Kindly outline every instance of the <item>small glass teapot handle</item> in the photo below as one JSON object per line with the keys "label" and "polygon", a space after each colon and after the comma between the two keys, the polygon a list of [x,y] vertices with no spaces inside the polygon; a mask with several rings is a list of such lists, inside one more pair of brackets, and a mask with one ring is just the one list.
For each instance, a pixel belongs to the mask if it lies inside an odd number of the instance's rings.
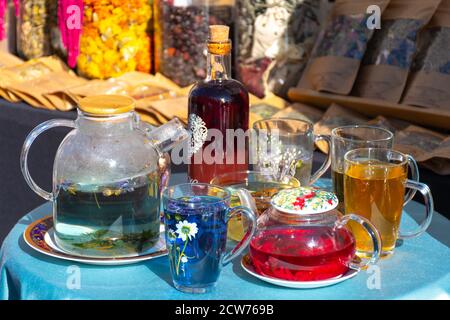
{"label": "small glass teapot handle", "polygon": [[[227,225],[230,219],[239,214],[243,214],[247,219],[247,230],[243,238],[230,252],[225,254],[222,260],[222,265],[225,266],[235,258],[248,246],[254,235],[256,231],[256,218],[255,211],[247,207],[243,206],[239,206],[228,209],[230,210],[227,220]],[[240,199],[243,193],[249,195],[248,191],[244,189],[237,190]]]}
{"label": "small glass teapot handle", "polygon": [[20,161],[21,166],[21,170],[25,179],[27,183],[33,191],[43,198],[49,201],[53,201],[54,197],[52,193],[47,192],[38,186],[31,177],[28,167],[28,156],[30,148],[32,144],[39,135],[48,130],[55,127],[64,127],[75,128],[75,122],[71,120],[56,119],[47,121],[39,125],[30,132],[26,139],[22,148],[21,156]]}
{"label": "small glass teapot handle", "polygon": [[370,259],[365,258],[358,262],[354,260],[349,263],[350,268],[358,271],[370,264],[376,264],[379,259],[382,247],[381,237],[378,231],[372,223],[368,220],[358,215],[353,214],[349,214],[344,216],[335,223],[335,229],[339,228],[343,228],[350,221],[354,221],[360,224],[367,232],[372,240],[373,244],[373,251],[372,255]]}

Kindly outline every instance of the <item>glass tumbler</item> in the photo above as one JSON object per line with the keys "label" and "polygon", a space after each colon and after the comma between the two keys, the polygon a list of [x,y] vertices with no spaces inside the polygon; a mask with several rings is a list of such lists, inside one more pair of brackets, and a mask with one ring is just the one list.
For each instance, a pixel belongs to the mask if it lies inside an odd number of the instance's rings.
{"label": "glass tumbler", "polygon": [[290,175],[298,179],[303,187],[312,184],[322,176],[330,166],[331,159],[329,154],[325,161],[319,169],[312,175],[313,154],[315,142],[323,140],[330,146],[331,142],[329,136],[318,135],[314,135],[313,130],[313,124],[303,120],[284,118],[273,119],[261,120],[254,123],[253,127],[255,135],[252,138],[253,147],[251,159],[255,170],[270,173],[274,175],[280,180],[286,175]]}
{"label": "glass tumbler", "polygon": [[339,208],[341,212],[345,212],[344,199],[344,187],[343,183],[344,179],[344,156],[348,151],[359,148],[386,148],[391,149],[393,146],[394,134],[388,130],[380,127],[365,125],[351,125],[347,126],[343,126],[333,129],[331,135],[331,173],[333,185],[333,192],[337,195],[339,202]]}
{"label": "glass tumbler", "polygon": [[[416,162],[412,157],[390,149],[374,148],[363,148],[350,151],[345,155],[344,193],[346,214],[357,214],[371,221],[380,232],[382,241],[382,256],[388,256],[393,254],[397,238],[403,239],[416,237],[422,234],[430,225],[433,213],[433,199],[429,187],[422,183],[408,179],[408,165],[414,176],[419,175],[414,173],[418,170]],[[402,217],[402,211],[404,204],[408,197],[405,193],[406,188],[419,191],[423,195],[425,206],[425,219],[416,230],[405,233],[399,231],[400,222]],[[365,233],[360,232],[361,228],[351,226],[357,242],[357,250],[359,254],[364,256],[371,251],[371,241]]]}
{"label": "glass tumbler", "polygon": [[[254,213],[248,208],[240,206],[230,208],[231,193],[227,190],[217,186],[197,183],[199,184],[182,184],[166,188],[163,193],[163,204],[166,241],[169,254],[170,268],[174,284],[178,290],[189,293],[202,293],[209,292],[217,283],[222,267],[238,256],[248,245],[256,229],[256,218]],[[226,253],[227,225],[231,218],[239,214],[244,214],[249,222],[244,239],[237,244],[230,252]]]}

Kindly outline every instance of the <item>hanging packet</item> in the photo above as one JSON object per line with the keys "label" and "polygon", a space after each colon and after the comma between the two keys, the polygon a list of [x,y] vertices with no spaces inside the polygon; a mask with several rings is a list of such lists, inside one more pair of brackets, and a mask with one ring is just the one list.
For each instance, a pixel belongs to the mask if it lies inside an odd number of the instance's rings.
{"label": "hanging packet", "polygon": [[367,45],[372,36],[374,31],[368,27],[367,21],[370,16],[366,13],[369,6],[376,5],[383,11],[387,6],[390,0],[337,0],[325,29],[320,33],[313,50],[311,57],[299,83],[297,87],[320,91],[324,91],[339,94],[346,95],[350,93],[354,84],[360,65],[362,59],[366,51]]}
{"label": "hanging packet", "polygon": [[381,29],[377,30],[370,42],[359,73],[353,93],[353,95],[361,97],[377,99],[398,103],[401,99],[406,83],[409,72],[416,50],[417,36],[419,32],[429,21],[438,7],[440,0],[392,0],[382,16]]}
{"label": "hanging packet", "polygon": [[435,108],[440,108],[450,110],[450,0],[442,0],[441,4],[427,27],[421,34],[419,38],[418,52],[412,66],[412,71],[410,75],[402,103],[417,106]]}

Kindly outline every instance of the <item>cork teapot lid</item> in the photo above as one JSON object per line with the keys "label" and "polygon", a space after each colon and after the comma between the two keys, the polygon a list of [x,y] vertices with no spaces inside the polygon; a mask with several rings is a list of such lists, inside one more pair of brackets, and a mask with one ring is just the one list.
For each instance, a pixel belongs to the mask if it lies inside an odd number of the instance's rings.
{"label": "cork teapot lid", "polygon": [[297,187],[299,188],[285,189],[280,191],[272,198],[271,203],[274,208],[282,212],[297,214],[312,214],[323,213],[335,209],[338,204],[338,200],[335,194],[330,192],[310,187]]}
{"label": "cork teapot lid", "polygon": [[79,101],[79,109],[86,113],[93,115],[116,115],[126,113],[134,110],[135,106],[135,102],[133,98],[127,96],[121,95],[95,95],[93,96],[89,96],[84,98]]}

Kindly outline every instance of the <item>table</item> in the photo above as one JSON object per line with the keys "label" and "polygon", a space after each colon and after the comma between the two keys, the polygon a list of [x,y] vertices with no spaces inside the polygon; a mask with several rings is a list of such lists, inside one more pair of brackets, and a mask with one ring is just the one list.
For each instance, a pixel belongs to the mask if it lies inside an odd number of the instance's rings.
{"label": "table", "polygon": [[[10,103],[0,98],[0,176],[4,182],[0,184],[0,244],[11,229],[21,217],[25,213],[42,204],[44,200],[31,191],[23,178],[20,168],[20,154],[23,143],[28,133],[37,125],[47,120],[56,118],[75,119],[76,115],[74,111],[68,112],[52,111],[34,108],[24,103]],[[31,149],[29,164],[31,173],[37,184],[46,190],[51,190],[51,183],[53,162],[56,151],[64,136],[68,133],[69,129],[65,128],[56,128],[38,138]],[[432,190],[437,210],[450,219],[450,203],[447,199],[450,188],[450,176],[441,176],[421,167],[420,171],[421,181],[429,185]],[[324,155],[319,152],[315,152],[313,165],[316,169],[322,162]],[[186,172],[186,166],[172,166],[172,172]],[[330,176],[328,170],[326,177]],[[416,199],[421,200],[419,195]]]}
{"label": "table", "polygon": [[[238,259],[224,268],[215,291],[204,295],[185,294],[176,290],[172,285],[167,256],[133,265],[110,267],[106,267],[78,264],[45,256],[28,248],[22,238],[22,233],[31,222],[51,213],[51,204],[47,203],[32,211],[21,219],[6,238],[1,249],[0,274],[0,299],[188,299],[224,299],[350,299],[450,299],[450,224],[449,220],[436,212],[429,230],[419,238],[406,241],[397,249],[394,256],[379,263],[377,268],[367,272],[363,271],[354,278],[334,286],[318,289],[300,290],[277,287],[261,281],[248,275],[242,268]],[[414,201],[406,206],[402,227],[413,228],[423,209],[422,205]],[[79,271],[81,287],[71,285],[71,275]],[[375,277],[379,275],[381,289],[373,288]],[[173,184],[182,180],[182,175],[174,175]],[[322,186],[328,186],[331,182],[327,179],[321,181]],[[368,283],[372,284],[372,289],[368,289]]]}

